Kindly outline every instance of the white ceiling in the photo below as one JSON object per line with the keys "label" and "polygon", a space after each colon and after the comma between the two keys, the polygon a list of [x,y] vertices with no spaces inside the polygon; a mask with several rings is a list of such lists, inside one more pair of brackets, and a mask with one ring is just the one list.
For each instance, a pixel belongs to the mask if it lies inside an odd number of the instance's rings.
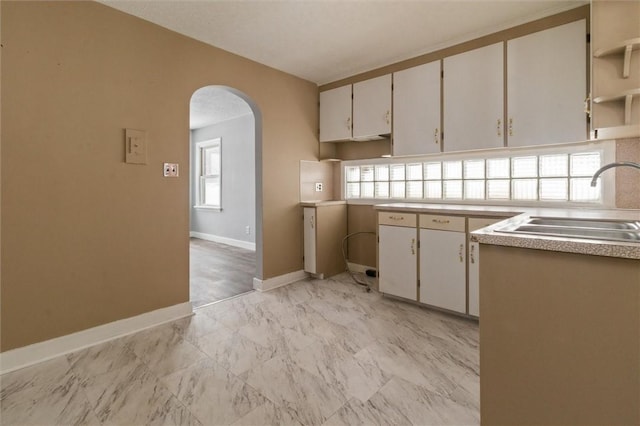
{"label": "white ceiling", "polygon": [[253,114],[251,108],[243,99],[224,88],[213,86],[208,86],[198,89],[192,96],[190,106],[190,129],[196,129],[249,114]]}
{"label": "white ceiling", "polygon": [[196,39],[319,84],[323,84],[426,53],[502,29],[588,3],[580,0],[559,1],[555,0],[196,0],[100,0],[105,4]]}

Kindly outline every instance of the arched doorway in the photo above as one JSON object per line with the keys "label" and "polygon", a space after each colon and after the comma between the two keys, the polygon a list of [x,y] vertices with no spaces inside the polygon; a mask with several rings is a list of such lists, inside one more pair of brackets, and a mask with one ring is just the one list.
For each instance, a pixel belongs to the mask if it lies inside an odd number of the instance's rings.
{"label": "arched doorway", "polygon": [[190,101],[190,237],[190,299],[194,307],[204,306],[252,290],[254,277],[260,278],[262,274],[262,249],[261,154],[261,115],[255,103],[243,93],[229,86],[204,86],[194,92]]}

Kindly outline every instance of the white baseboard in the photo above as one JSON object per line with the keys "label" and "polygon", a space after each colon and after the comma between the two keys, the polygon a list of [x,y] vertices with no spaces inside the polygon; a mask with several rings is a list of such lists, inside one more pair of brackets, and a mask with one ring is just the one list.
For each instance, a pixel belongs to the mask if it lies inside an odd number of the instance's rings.
{"label": "white baseboard", "polygon": [[185,302],[124,319],[119,320],[67,335],[23,347],[10,350],[0,353],[0,374],[6,373],[101,343],[165,323],[192,315],[193,311],[191,302]]}
{"label": "white baseboard", "polygon": [[209,241],[220,243],[253,251],[256,251],[256,245],[255,243],[223,237],[205,233],[191,231],[190,234],[191,237],[197,238]]}
{"label": "white baseboard", "polygon": [[257,278],[254,278],[253,285],[254,289],[261,291],[267,291],[290,284],[294,282],[299,281],[308,277],[308,274],[302,270],[290,273],[271,278],[265,280],[261,280]]}

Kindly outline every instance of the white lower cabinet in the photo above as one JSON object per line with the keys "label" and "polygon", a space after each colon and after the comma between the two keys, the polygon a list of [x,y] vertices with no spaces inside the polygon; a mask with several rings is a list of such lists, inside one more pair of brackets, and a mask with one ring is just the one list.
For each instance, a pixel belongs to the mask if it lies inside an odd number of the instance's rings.
{"label": "white lower cabinet", "polygon": [[[417,301],[417,232],[415,215],[380,213],[379,218],[378,237],[379,243],[378,250],[379,291],[383,293]],[[401,226],[393,225],[386,225],[390,221],[396,221]]]}
{"label": "white lower cabinet", "polygon": [[315,275],[320,278],[329,277],[344,271],[344,260],[342,254],[342,240],[347,234],[347,204],[324,204],[320,202],[314,207],[303,207],[303,214],[304,224],[303,228],[304,244],[304,271]]}
{"label": "white lower cabinet", "polygon": [[[469,241],[468,245],[469,249],[468,254],[468,314],[474,316],[479,317],[479,271],[480,259],[479,244],[476,242]],[[468,230],[471,232],[489,226],[502,220],[502,218],[468,218]]]}
{"label": "white lower cabinet", "polygon": [[466,313],[466,242],[465,217],[456,217],[425,215],[420,215],[420,295],[419,302],[461,313]]}
{"label": "white lower cabinet", "polygon": [[469,240],[470,232],[483,228],[505,219],[424,214],[418,215],[399,212],[380,212],[378,216],[378,241],[379,291],[383,293],[417,301],[424,304],[479,318],[479,244]]}
{"label": "white lower cabinet", "polygon": [[479,243],[475,242],[469,242],[468,280],[468,314],[479,317]]}
{"label": "white lower cabinet", "polygon": [[304,224],[303,228],[304,248],[304,271],[315,274],[317,273],[316,264],[317,255],[316,250],[316,208],[305,207],[303,210]]}

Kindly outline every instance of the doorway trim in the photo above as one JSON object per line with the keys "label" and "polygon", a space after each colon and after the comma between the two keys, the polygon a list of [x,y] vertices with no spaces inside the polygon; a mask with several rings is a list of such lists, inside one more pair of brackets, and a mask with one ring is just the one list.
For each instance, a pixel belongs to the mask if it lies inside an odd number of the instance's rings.
{"label": "doorway trim", "polygon": [[[237,96],[247,103],[254,117],[254,152],[255,206],[255,222],[254,226],[255,238],[255,247],[256,261],[254,283],[256,279],[261,280],[263,276],[263,189],[262,177],[263,173],[262,161],[263,155],[262,144],[262,115],[259,107],[253,99],[242,91],[232,87],[218,84],[207,84],[199,87],[193,91],[189,100],[189,105],[191,105],[191,100],[196,91],[206,87],[212,87],[225,90]],[[189,149],[191,153],[191,138],[189,138]],[[191,195],[191,182],[189,184],[189,191]],[[189,233],[191,236],[191,225],[189,225]],[[190,208],[189,217],[191,217],[191,206]],[[192,177],[190,176],[190,182]]]}

